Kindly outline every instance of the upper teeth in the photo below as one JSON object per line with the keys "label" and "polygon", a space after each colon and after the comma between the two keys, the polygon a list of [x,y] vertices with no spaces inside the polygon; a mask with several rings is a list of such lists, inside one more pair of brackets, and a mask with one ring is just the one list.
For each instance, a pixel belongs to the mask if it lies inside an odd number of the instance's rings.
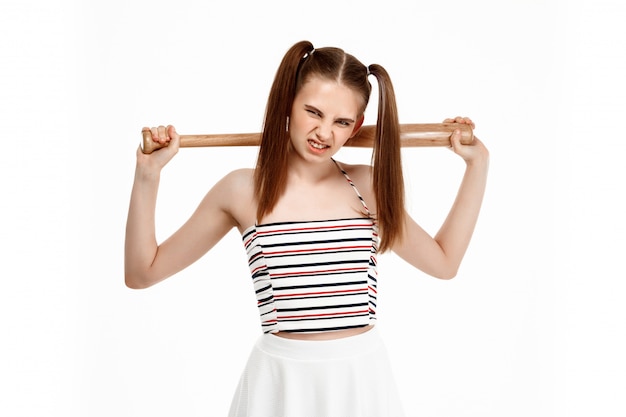
{"label": "upper teeth", "polygon": [[322,149],[326,147],[326,145],[315,143],[317,142],[312,141],[308,142],[315,148],[320,149]]}

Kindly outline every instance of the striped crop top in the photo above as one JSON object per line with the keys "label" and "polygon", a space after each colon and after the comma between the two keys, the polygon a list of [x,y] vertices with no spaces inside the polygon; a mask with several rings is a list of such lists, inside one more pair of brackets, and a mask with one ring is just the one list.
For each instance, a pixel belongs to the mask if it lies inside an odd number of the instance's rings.
{"label": "striped crop top", "polygon": [[314,221],[285,222],[254,225],[244,231],[242,238],[247,254],[260,315],[263,333],[275,333],[280,331],[297,332],[318,332],[333,331],[366,326],[376,321],[377,271],[376,255],[378,244],[378,235],[376,226],[363,199],[345,171],[337,165],[355,191],[369,217]]}

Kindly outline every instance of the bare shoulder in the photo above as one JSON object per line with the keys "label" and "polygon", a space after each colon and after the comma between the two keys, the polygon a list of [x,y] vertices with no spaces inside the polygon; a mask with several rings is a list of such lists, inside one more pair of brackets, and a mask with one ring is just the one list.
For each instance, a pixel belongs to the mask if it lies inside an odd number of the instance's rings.
{"label": "bare shoulder", "polygon": [[372,181],[372,166],[364,164],[348,164],[338,161],[340,166],[343,168],[351,179],[363,187],[367,187],[371,185]]}
{"label": "bare shoulder", "polygon": [[256,204],[254,196],[254,169],[244,168],[231,171],[222,178],[213,188],[209,193],[215,198],[219,200],[223,210],[229,214],[242,229],[248,225],[253,224],[256,214]]}
{"label": "bare shoulder", "polygon": [[210,192],[210,193],[217,194],[222,198],[224,202],[230,202],[234,204],[247,203],[254,193],[254,169],[238,169],[230,172],[223,177],[218,181]]}
{"label": "bare shoulder", "polygon": [[253,187],[254,183],[254,169],[250,168],[240,168],[242,169],[237,169],[230,172],[223,177],[220,182],[227,186],[246,187]]}

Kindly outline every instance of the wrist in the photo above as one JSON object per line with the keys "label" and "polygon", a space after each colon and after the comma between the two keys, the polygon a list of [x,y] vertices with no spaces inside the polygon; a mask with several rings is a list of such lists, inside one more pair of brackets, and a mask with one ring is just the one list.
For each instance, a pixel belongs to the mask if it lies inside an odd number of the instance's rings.
{"label": "wrist", "polygon": [[485,150],[485,151],[477,154],[470,158],[465,159],[466,164],[468,168],[472,167],[481,168],[487,168],[489,164],[489,152]]}
{"label": "wrist", "polygon": [[162,170],[153,167],[147,166],[144,164],[137,163],[135,171],[135,181],[148,182],[154,182],[158,183],[160,179],[160,171]]}

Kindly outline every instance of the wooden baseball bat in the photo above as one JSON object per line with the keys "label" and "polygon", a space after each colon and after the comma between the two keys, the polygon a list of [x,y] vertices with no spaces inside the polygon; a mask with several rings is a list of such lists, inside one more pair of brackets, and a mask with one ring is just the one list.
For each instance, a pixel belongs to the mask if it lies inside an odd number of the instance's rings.
{"label": "wooden baseball bat", "polygon": [[[401,147],[419,147],[450,146],[450,138],[455,129],[461,130],[461,143],[470,144],[473,140],[473,130],[469,125],[453,123],[433,123],[429,124],[400,124],[400,131]],[[180,135],[180,147],[215,147],[238,146],[259,146],[261,137],[261,133],[241,133],[239,134],[216,134],[194,135]],[[360,131],[352,138],[346,142],[345,146],[356,147],[373,147],[376,130],[376,126],[372,125],[361,126]],[[149,154],[163,146],[153,141],[151,131],[145,128],[142,132],[143,139],[142,146],[142,153]]]}

